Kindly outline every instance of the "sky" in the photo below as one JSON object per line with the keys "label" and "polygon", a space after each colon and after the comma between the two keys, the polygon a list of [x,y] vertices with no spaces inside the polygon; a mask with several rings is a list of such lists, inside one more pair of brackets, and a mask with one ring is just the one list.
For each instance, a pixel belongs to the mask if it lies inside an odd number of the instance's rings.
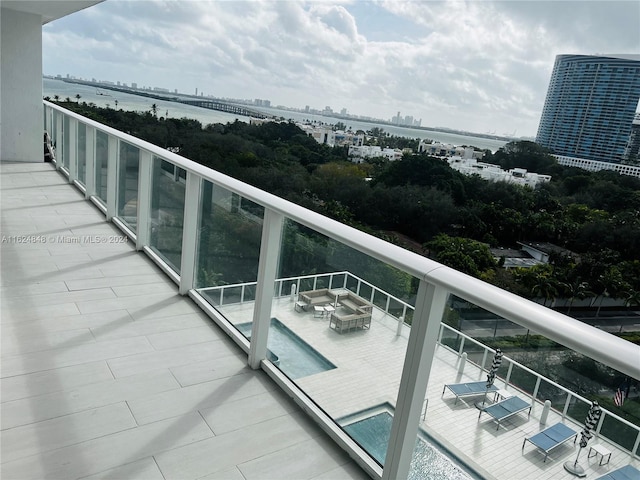
{"label": "sky", "polygon": [[368,0],[334,1],[270,0],[265,1],[145,0],[108,0],[43,26],[43,71],[47,76],[57,74],[165,88],[186,93],[201,93],[221,98],[268,99],[274,105],[322,109],[329,105],[336,112],[346,107],[348,113],[386,119],[398,114],[422,120],[422,126],[450,128],[472,132],[525,137],[535,137],[555,57],[559,54],[640,54],[640,1],[609,1],[434,1]]}

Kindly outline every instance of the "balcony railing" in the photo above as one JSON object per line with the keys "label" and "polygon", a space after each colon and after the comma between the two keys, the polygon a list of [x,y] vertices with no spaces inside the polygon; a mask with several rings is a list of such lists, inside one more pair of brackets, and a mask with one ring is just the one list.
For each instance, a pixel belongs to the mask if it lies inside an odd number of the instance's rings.
{"label": "balcony railing", "polygon": [[[135,241],[136,248],[150,256],[178,285],[180,294],[189,295],[248,352],[248,363],[254,368],[261,367],[283,388],[344,448],[374,477],[407,478],[419,425],[423,418],[426,393],[437,349],[446,349],[461,357],[471,345],[481,373],[493,351],[480,342],[441,323],[451,296],[460,298],[635,379],[640,378],[639,347],[553,311],[308,210],[109,127],[45,101],[44,125],[56,148],[56,168],[63,172],[105,215]],[[291,314],[282,306],[293,292],[321,288],[344,288],[373,304],[379,318],[395,321],[396,328],[379,328],[362,335],[341,335]],[[267,344],[276,314],[314,351],[322,350],[340,361],[336,369],[293,381],[271,362]],[[339,419],[382,403],[393,404],[394,414],[383,468],[340,427]],[[563,418],[580,416],[590,401],[507,357],[500,374],[505,385],[540,403],[542,386],[555,389],[564,402],[553,405]],[[609,412],[604,412],[596,431],[604,437],[611,430],[630,429],[632,440],[620,447],[638,458],[640,439],[638,427]],[[244,304],[240,319],[251,324],[250,342],[236,331],[237,322],[230,321],[232,304]],[[404,341],[389,341],[395,335]]]}

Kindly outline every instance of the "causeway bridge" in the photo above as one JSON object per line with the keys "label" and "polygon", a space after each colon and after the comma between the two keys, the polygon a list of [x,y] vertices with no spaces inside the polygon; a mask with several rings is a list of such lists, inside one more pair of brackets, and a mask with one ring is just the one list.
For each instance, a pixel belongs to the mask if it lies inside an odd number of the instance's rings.
{"label": "causeway bridge", "polygon": [[214,110],[221,111],[228,113],[258,118],[270,118],[270,116],[262,112],[246,108],[244,106],[221,102],[214,100],[194,100],[178,99],[177,102],[181,103]]}

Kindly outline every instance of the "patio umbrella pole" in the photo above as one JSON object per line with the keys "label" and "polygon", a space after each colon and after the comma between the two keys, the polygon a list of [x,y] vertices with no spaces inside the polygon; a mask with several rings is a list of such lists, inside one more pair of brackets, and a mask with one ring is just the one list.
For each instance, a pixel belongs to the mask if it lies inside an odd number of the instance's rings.
{"label": "patio umbrella pole", "polygon": [[485,404],[488,393],[495,380],[496,374],[501,364],[502,360],[502,351],[498,348],[495,353],[491,368],[487,375],[487,379],[486,390],[483,399],[482,403],[478,402],[475,403],[476,408],[480,409],[480,410],[484,409]]}
{"label": "patio umbrella pole", "polygon": [[586,447],[592,436],[592,431],[598,422],[601,414],[601,410],[597,402],[594,401],[587,415],[584,428],[581,434],[581,439],[578,452],[574,462],[569,461],[564,463],[565,470],[574,475],[581,477],[585,477],[586,475],[584,468],[578,464],[578,459],[582,449]]}

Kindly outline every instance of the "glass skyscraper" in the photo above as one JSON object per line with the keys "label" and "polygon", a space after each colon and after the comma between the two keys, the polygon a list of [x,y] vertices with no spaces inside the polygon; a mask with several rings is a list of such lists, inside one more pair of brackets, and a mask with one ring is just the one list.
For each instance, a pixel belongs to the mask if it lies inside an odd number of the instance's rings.
{"label": "glass skyscraper", "polygon": [[625,159],[625,153],[630,137],[634,117],[640,96],[640,55],[614,56],[558,55],[555,61],[536,139],[537,143],[550,149],[554,154],[599,161],[613,162],[617,163]]}

